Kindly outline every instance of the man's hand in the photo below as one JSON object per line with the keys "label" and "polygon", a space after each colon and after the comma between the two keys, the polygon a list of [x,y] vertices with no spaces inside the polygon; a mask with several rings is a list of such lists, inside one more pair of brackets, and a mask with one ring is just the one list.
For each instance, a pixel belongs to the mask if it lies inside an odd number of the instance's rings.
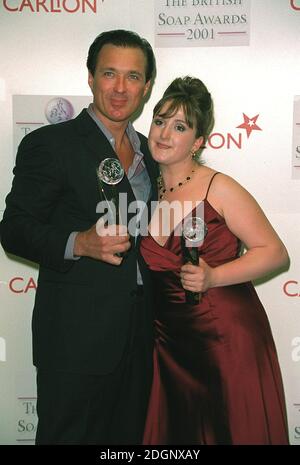
{"label": "man's hand", "polygon": [[124,225],[114,225],[104,226],[99,219],[96,225],[92,226],[89,230],[78,233],[75,240],[74,249],[74,256],[85,256],[100,260],[113,265],[121,265],[123,258],[115,255],[117,253],[123,253],[129,250],[131,246],[127,229]]}

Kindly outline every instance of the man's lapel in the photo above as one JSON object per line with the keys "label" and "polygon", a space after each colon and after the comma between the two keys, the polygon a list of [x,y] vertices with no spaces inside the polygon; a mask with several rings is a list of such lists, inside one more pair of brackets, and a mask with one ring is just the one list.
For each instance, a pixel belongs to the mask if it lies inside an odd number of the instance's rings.
{"label": "man's lapel", "polygon": [[[87,148],[87,155],[91,158],[95,168],[95,183],[99,183],[97,176],[97,172],[101,161],[107,158],[114,158],[119,159],[113,148],[105,136],[85,110],[83,110],[77,118],[79,132],[84,139],[84,143]],[[125,173],[121,182],[115,186],[115,190],[119,193],[123,192],[127,193],[127,204],[135,200],[135,198],[130,183]]]}

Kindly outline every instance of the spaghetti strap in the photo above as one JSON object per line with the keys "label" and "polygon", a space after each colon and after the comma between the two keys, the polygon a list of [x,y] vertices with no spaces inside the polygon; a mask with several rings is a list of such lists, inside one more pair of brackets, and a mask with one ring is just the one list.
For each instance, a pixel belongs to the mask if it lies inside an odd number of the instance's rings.
{"label": "spaghetti strap", "polygon": [[207,200],[207,198],[209,191],[210,188],[213,180],[216,175],[221,173],[219,172],[215,172],[217,173],[214,173],[210,180],[207,190],[204,200]]}

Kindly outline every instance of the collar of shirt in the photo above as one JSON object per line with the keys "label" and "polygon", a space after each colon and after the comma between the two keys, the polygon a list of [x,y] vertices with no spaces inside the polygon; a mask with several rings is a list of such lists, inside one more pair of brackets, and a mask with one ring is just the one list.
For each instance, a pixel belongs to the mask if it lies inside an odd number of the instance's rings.
{"label": "collar of shirt", "polygon": [[[126,130],[127,135],[134,150],[135,154],[132,165],[130,166],[128,171],[127,176],[129,180],[134,176],[139,174],[145,168],[145,164],[143,160],[144,156],[140,149],[141,146],[139,138],[131,122],[129,120]],[[105,136],[115,151],[115,140],[111,133],[105,126],[97,117],[93,109],[93,104],[91,103],[87,109],[87,112],[94,121]]]}

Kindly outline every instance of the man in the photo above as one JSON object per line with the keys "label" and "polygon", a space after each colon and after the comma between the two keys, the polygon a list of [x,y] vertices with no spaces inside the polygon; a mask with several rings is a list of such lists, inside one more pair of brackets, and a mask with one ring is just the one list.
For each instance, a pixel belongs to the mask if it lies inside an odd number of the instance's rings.
{"label": "man", "polygon": [[100,162],[106,158],[118,158],[127,174],[115,188],[118,193],[127,194],[127,204],[136,199],[147,202],[155,192],[156,167],[149,154],[146,138],[135,132],[129,119],[140,106],[150,87],[155,65],[153,51],[148,42],[131,31],[115,30],[101,33],[90,47],[87,61],[89,85],[93,94],[93,103],[74,120],[38,129],[25,137],[19,146],[12,189],[6,200],[7,204],[1,225],[1,242],[6,251],[38,263],[40,267],[32,324],[33,334],[33,357],[37,370],[37,410],[39,418],[36,439],[36,444],[135,444],[141,442],[148,397],[151,374],[152,327],[150,310],[147,306],[150,291],[144,264],[138,254],[135,240],[123,226],[113,230],[111,225],[97,229],[97,204],[101,199],[97,172]]}

